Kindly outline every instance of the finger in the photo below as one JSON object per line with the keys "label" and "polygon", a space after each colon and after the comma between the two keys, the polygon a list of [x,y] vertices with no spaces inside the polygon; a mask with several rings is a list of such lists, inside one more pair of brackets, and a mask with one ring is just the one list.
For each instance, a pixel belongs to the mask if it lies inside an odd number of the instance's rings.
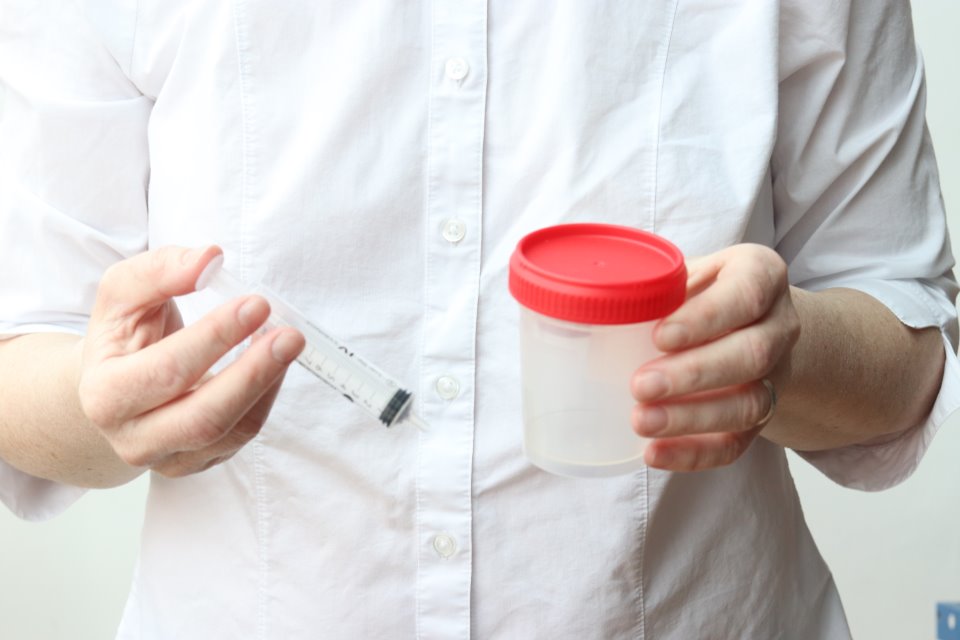
{"label": "finger", "polygon": [[115,399],[114,415],[122,422],[155,408],[181,395],[194,386],[211,367],[227,353],[258,329],[270,314],[269,304],[260,296],[249,296],[231,301],[219,307],[196,322],[139,351],[105,361],[101,364],[103,375],[111,377],[117,382],[103,386],[111,388],[111,397]]}
{"label": "finger", "polygon": [[713,393],[690,397],[679,402],[649,405],[640,403],[634,407],[632,418],[634,429],[640,436],[662,438],[721,432],[742,432],[751,430],[767,417],[772,408],[772,396],[762,382],[757,382],[728,388]]}
{"label": "finger", "polygon": [[686,299],[690,299],[701,292],[715,279],[718,272],[722,266],[723,262],[716,254],[712,255],[692,258],[687,258],[686,263],[687,272],[686,295]]}
{"label": "finger", "polygon": [[746,432],[736,433],[731,432],[650,440],[643,457],[647,466],[670,471],[684,472],[705,470],[725,466],[735,462],[747,449],[759,433],[760,427]]}
{"label": "finger", "polygon": [[175,246],[167,246],[142,253],[117,263],[108,269],[101,280],[92,315],[106,319],[125,317],[143,309],[150,309],[162,304],[171,298],[194,291],[196,281],[202,271],[213,258],[223,253],[218,246],[194,249]]}
{"label": "finger", "polygon": [[767,376],[773,369],[790,346],[796,334],[791,330],[780,331],[779,318],[769,318],[764,321],[727,335],[707,344],[665,356],[646,364],[635,373],[631,381],[631,390],[635,399],[640,402],[649,402],[682,396],[750,382]]}
{"label": "finger", "polygon": [[234,456],[239,449],[214,455],[206,450],[186,453],[177,453],[167,457],[152,466],[152,470],[167,478],[179,478],[202,472],[227,461]]}
{"label": "finger", "polygon": [[756,245],[739,245],[694,263],[694,274],[688,281],[688,299],[678,310],[659,323],[654,332],[654,342],[659,349],[668,352],[701,344],[754,322],[765,315],[788,287],[786,266],[781,258],[770,249]]}
{"label": "finger", "polygon": [[196,323],[138,351],[131,353],[122,352],[106,359],[84,377],[82,398],[87,416],[101,428],[109,429],[114,428],[181,395],[197,383],[215,362],[259,327],[269,314],[269,307],[265,300],[255,296],[231,301],[215,310]]}
{"label": "finger", "polygon": [[305,343],[302,335],[294,329],[276,329],[254,344],[237,360],[194,390],[175,400],[125,424],[117,435],[114,447],[126,463],[136,466],[151,466],[166,457],[180,451],[195,451],[215,443],[227,435],[280,378],[287,367],[303,349]]}
{"label": "finger", "polygon": [[195,451],[178,452],[166,458],[153,466],[153,470],[167,477],[180,477],[204,471],[229,460],[258,434],[265,423],[282,383],[283,374],[272,386],[225,436],[211,445]]}

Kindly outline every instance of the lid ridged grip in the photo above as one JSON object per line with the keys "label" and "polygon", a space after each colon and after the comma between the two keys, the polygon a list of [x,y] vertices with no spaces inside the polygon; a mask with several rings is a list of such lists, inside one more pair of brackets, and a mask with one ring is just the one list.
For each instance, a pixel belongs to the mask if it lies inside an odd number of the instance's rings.
{"label": "lid ridged grip", "polygon": [[553,226],[532,232],[519,242],[510,260],[509,290],[520,304],[538,313],[563,320],[587,324],[624,324],[644,322],[664,317],[683,304],[686,287],[686,271],[683,255],[677,247],[660,236],[630,227],[595,223],[579,223]]}

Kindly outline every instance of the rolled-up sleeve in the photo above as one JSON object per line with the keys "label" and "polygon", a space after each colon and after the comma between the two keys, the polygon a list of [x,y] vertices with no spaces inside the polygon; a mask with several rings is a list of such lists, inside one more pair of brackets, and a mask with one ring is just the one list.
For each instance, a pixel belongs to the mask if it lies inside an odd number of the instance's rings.
{"label": "rolled-up sleeve", "polygon": [[[148,178],[147,124],[152,104],[128,79],[134,32],[133,14],[122,10],[87,13],[83,3],[51,0],[0,0],[0,337],[35,332],[84,333],[101,273],[112,263],[146,249],[147,232],[146,186]],[[22,518],[46,518],[76,500],[80,490],[29,477],[0,460],[0,499]]]}
{"label": "rolled-up sleeve", "polygon": [[827,11],[819,5],[798,0],[784,3],[781,18],[780,104],[777,142],[772,161],[777,248],[789,265],[792,284],[813,291],[841,287],[860,290],[886,305],[905,325],[915,328],[938,327],[942,335],[946,360],[941,388],[932,411],[923,424],[902,426],[906,431],[894,440],[800,454],[836,482],[854,488],[877,491],[900,482],[913,472],[942,422],[960,406],[960,365],[957,360],[956,280],[934,154],[925,122],[925,92],[922,60],[914,41],[909,4],[897,1],[855,1],[840,4]]}

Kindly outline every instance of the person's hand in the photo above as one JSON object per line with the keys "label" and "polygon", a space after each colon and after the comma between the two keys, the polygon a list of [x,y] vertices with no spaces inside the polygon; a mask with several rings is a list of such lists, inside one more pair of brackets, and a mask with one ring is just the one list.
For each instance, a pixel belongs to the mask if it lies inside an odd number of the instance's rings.
{"label": "person's hand", "polygon": [[688,262],[687,300],[679,309],[659,323],[654,330],[654,344],[667,354],[642,366],[634,375],[630,387],[637,402],[632,419],[636,433],[652,439],[645,453],[645,462],[653,467],[677,471],[701,470],[730,464],[744,452],[773,415],[776,382],[788,374],[790,351],[800,335],[800,320],[791,300],[786,265],[778,254],[764,246],[743,244]]}
{"label": "person's hand", "polygon": [[180,476],[204,470],[231,457],[258,433],[268,414],[286,370],[304,347],[304,337],[294,329],[275,329],[255,340],[241,356],[214,377],[207,372],[221,356],[255,332],[269,316],[269,304],[260,296],[248,296],[229,301],[185,329],[172,297],[194,291],[198,275],[221,250],[216,247],[194,250],[167,246],[122,261],[108,269],[101,281],[82,350],[78,389],[82,410],[91,423],[97,426],[120,458],[131,467],[150,468],[166,476]]}

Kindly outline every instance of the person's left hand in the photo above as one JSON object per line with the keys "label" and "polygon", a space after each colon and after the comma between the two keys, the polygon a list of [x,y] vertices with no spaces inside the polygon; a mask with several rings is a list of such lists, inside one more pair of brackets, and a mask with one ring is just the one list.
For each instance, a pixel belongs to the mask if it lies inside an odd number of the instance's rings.
{"label": "person's left hand", "polygon": [[786,264],[776,252],[760,245],[740,244],[688,262],[687,302],[656,326],[653,337],[656,347],[667,354],[642,366],[631,379],[631,392],[637,401],[631,421],[637,434],[651,439],[644,456],[649,466],[676,471],[694,471],[726,465],[738,459],[771,418],[775,401],[774,392],[763,383],[765,378],[775,386],[789,376],[789,356],[800,334],[800,321],[791,299]]}

